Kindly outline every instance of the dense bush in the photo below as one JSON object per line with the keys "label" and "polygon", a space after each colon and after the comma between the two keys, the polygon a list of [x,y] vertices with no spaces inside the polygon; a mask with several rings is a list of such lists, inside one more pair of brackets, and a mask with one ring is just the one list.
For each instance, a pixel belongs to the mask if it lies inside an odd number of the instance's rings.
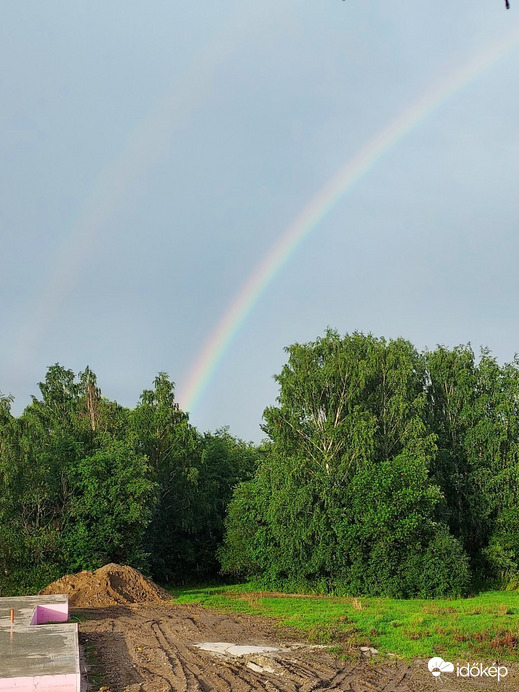
{"label": "dense bush", "polygon": [[223,572],[260,579],[266,584],[287,588],[301,587],[349,593],[429,597],[466,592],[473,576],[509,581],[516,575],[519,555],[518,534],[517,470],[519,362],[500,367],[486,350],[477,364],[468,346],[419,354],[409,342],[401,339],[390,341],[356,333],[342,338],[330,329],[323,338],[308,344],[295,344],[287,349],[290,358],[277,379],[280,386],[278,406],[265,409],[265,430],[272,441],[253,480],[237,488],[228,513],[226,538],[221,554]]}

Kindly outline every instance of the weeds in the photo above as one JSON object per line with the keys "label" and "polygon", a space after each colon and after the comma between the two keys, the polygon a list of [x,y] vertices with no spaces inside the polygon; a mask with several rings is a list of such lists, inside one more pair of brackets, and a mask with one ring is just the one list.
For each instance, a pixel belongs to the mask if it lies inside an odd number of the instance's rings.
{"label": "weeds", "polygon": [[105,682],[104,674],[100,664],[97,646],[92,642],[85,640],[83,644],[88,669],[87,673],[88,681],[92,687],[93,690],[101,692],[110,692],[110,687]]}
{"label": "weeds", "polygon": [[353,598],[352,601],[352,607],[356,610],[361,611],[359,610],[363,610],[363,606],[360,600],[356,598]]}

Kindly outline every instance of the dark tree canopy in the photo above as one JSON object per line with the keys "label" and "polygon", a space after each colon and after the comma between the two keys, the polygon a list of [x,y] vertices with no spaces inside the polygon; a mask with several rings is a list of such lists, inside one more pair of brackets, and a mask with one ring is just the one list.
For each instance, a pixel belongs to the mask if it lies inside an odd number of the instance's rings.
{"label": "dark tree canopy", "polygon": [[477,363],[469,346],[450,350],[442,347],[421,355],[408,341],[379,339],[357,333],[342,337],[330,329],[323,337],[309,344],[295,344],[287,349],[288,361],[276,379],[280,386],[278,405],[264,410],[265,428],[271,442],[254,479],[238,487],[229,509],[226,540],[222,553],[223,570],[242,576],[252,576],[278,588],[317,588],[345,592],[427,597],[464,591],[476,574],[503,580],[517,576],[519,563],[517,504],[518,441],[519,363],[500,367],[486,350]]}
{"label": "dark tree canopy", "polygon": [[216,552],[223,535],[224,516],[234,485],[252,475],[257,457],[253,447],[233,438],[226,430],[200,436],[175,401],[173,384],[163,372],[155,380],[153,389],[144,391],[137,407],[131,411],[102,396],[94,373],[88,368],[76,378],[73,372],[57,365],[50,367],[40,387],[40,398],[35,397],[18,419],[10,414],[11,397],[0,397],[0,588],[3,594],[38,589],[66,572],[97,568],[111,561],[130,564],[144,570],[161,581],[199,579],[215,576],[219,568]]}

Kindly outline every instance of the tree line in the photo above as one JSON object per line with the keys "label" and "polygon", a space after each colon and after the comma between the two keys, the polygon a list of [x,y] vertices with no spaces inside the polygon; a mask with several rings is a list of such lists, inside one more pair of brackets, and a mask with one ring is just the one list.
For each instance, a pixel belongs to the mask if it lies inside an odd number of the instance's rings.
{"label": "tree line", "polygon": [[257,447],[235,438],[226,429],[201,435],[175,401],[173,382],[162,372],[132,410],[102,396],[94,373],[88,368],[78,376],[57,364],[49,368],[32,402],[18,418],[11,414],[11,397],[0,397],[0,586],[3,595],[36,590],[64,573],[96,568],[111,561],[133,565],[163,583],[187,583],[225,575],[233,579],[252,579],[266,588],[403,597],[465,594],[484,585],[515,586],[519,580],[519,359],[501,366],[485,348],[477,358],[469,345],[420,352],[408,341],[354,333],[341,336],[331,329],[316,341],[287,347],[288,361],[278,376],[279,394],[276,404],[265,409],[263,427],[267,439]]}
{"label": "tree line", "polygon": [[252,476],[259,455],[256,449],[224,431],[200,434],[174,400],[174,385],[163,372],[155,378],[153,389],[143,391],[137,406],[130,410],[102,396],[94,373],[88,367],[77,378],[73,372],[56,364],[48,369],[44,382],[39,383],[40,393],[18,418],[10,413],[12,397],[0,398],[0,587],[2,595],[35,591],[64,574],[116,562],[137,567],[163,583],[206,579],[218,573],[217,549],[223,538],[225,512],[235,484]]}

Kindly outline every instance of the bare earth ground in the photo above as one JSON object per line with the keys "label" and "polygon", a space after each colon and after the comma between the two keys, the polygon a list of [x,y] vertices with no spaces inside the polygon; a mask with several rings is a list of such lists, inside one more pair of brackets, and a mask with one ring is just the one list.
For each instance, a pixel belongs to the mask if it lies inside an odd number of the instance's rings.
{"label": "bare earth ground", "polygon": [[[347,690],[354,692],[507,692],[519,689],[519,668],[508,663],[509,675],[499,682],[488,678],[463,680],[450,673],[435,679],[427,669],[427,661],[403,662],[391,659],[376,663],[363,659],[345,661],[335,658],[324,647],[317,647],[296,636],[292,630],[279,628],[270,619],[234,614],[224,614],[194,606],[171,604],[137,604],[75,610],[85,618],[80,624],[80,644],[94,652],[105,683],[111,692],[212,691],[243,692],[257,690],[301,692],[333,690]],[[280,651],[242,656],[219,656],[195,647],[201,642],[227,642],[235,644],[279,647]]]}

